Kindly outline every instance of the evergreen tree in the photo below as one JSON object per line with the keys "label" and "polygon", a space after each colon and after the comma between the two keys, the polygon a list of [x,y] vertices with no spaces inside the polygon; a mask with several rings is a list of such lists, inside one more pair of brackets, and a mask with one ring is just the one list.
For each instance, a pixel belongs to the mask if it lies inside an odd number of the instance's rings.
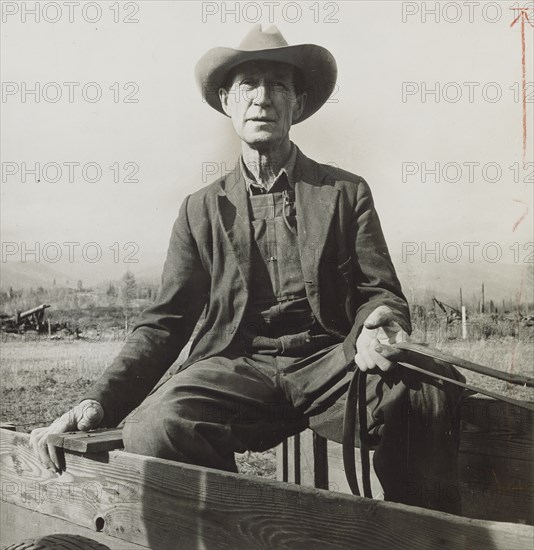
{"label": "evergreen tree", "polygon": [[132,302],[135,299],[137,290],[137,285],[135,277],[131,271],[127,270],[121,280],[121,301],[125,318],[125,330],[128,331],[128,323],[130,310]]}

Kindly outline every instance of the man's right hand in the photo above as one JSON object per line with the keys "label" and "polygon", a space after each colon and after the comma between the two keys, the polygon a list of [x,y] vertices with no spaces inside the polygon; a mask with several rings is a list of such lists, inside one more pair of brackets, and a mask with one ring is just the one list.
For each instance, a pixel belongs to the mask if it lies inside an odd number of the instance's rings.
{"label": "man's right hand", "polygon": [[383,305],[376,308],[366,319],[362,330],[357,340],[357,352],[355,356],[355,363],[361,371],[367,371],[377,368],[384,372],[390,370],[394,365],[395,350],[389,346],[395,343],[405,341],[407,336],[395,319],[393,312],[388,306]]}
{"label": "man's right hand", "polygon": [[30,443],[35,453],[41,462],[49,469],[59,472],[61,468],[56,449],[54,446],[48,443],[48,435],[52,434],[56,434],[79,430],[86,431],[96,428],[101,422],[104,416],[104,411],[102,405],[98,402],[94,400],[85,400],[55,420],[50,426],[33,430],[30,436]]}

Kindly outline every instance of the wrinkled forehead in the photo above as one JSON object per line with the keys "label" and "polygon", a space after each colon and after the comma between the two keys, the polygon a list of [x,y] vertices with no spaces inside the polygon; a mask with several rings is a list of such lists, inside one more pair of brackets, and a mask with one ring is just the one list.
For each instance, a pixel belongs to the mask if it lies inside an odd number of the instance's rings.
{"label": "wrinkled forehead", "polygon": [[238,79],[242,79],[245,77],[263,77],[267,79],[287,79],[292,81],[295,70],[294,66],[289,64],[272,61],[249,61],[238,65],[232,69],[228,77],[229,83],[233,83]]}

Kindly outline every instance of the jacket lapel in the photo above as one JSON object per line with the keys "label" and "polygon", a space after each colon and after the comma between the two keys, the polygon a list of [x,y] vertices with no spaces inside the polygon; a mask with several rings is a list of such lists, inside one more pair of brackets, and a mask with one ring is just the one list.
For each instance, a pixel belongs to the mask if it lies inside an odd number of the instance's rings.
{"label": "jacket lapel", "polygon": [[233,252],[237,265],[247,289],[249,288],[251,273],[251,245],[252,239],[248,200],[245,182],[238,162],[232,172],[228,173],[221,185],[217,198],[217,203],[219,219],[226,235],[229,244]]}
{"label": "jacket lapel", "polygon": [[318,292],[319,263],[323,255],[326,241],[338,201],[339,190],[327,183],[328,176],[320,165],[309,159],[299,151],[298,152],[295,174],[295,186],[298,223],[298,237],[302,270],[308,293],[310,298]]}
{"label": "jacket lapel", "polygon": [[[295,189],[298,220],[298,239],[303,277],[306,283],[309,297],[313,298],[318,291],[319,263],[324,251],[326,241],[338,201],[339,190],[325,181],[328,177],[321,166],[308,158],[298,150],[295,168]],[[250,289],[252,238],[248,200],[245,182],[238,162],[233,171],[229,173],[221,184],[221,188],[217,197],[218,215],[230,246],[236,259],[237,266],[245,284],[245,288]]]}

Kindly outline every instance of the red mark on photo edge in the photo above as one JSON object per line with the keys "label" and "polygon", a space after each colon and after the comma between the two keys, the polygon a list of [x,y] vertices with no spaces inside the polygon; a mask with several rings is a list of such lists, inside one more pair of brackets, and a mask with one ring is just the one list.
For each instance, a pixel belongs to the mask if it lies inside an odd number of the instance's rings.
{"label": "red mark on photo edge", "polygon": [[520,19],[521,23],[521,34],[522,54],[521,58],[522,70],[522,112],[523,140],[523,162],[526,162],[527,129],[527,108],[526,85],[526,58],[525,35],[525,21],[531,26],[534,27],[534,22],[529,19],[527,8],[523,7],[524,8],[509,8],[512,10],[518,11],[518,15],[511,24],[510,27],[513,27]]}
{"label": "red mark on photo edge", "polygon": [[528,213],[529,209],[527,203],[524,201],[520,199],[511,199],[515,202],[525,205],[525,210],[513,225],[512,230],[514,232],[522,221],[523,221]]}

